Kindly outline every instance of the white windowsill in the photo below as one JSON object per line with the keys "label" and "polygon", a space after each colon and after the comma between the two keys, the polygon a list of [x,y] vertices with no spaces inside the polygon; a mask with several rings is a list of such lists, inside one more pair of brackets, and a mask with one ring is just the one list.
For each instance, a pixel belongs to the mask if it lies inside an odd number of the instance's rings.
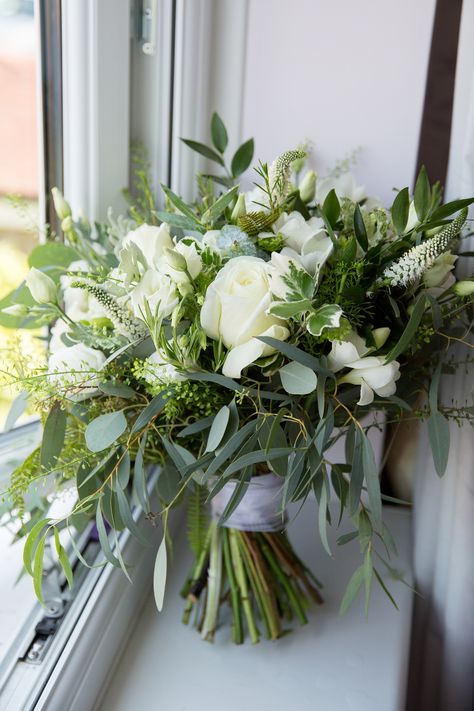
{"label": "white windowsill", "polygon": [[[313,612],[308,625],[274,643],[264,641],[253,647],[247,642],[242,648],[231,644],[229,629],[220,629],[213,645],[201,641],[196,631],[181,624],[183,603],[179,591],[190,563],[190,556],[184,536],[175,541],[174,566],[169,576],[164,612],[157,613],[151,594],[100,705],[95,708],[104,711],[125,711],[153,707],[174,711],[194,711],[198,709],[236,711],[259,709],[312,711],[316,708],[326,711],[400,711],[404,708],[411,625],[412,593],[408,587],[385,578],[400,607],[399,613],[394,609],[378,585],[374,583],[368,621],[364,617],[362,600],[358,600],[345,617],[338,617],[338,607],[346,582],[360,560],[356,541],[338,549],[333,541],[341,532],[331,531],[335,559],[328,558],[317,540],[317,523],[314,502],[309,502],[290,528],[290,534],[298,552],[324,583],[325,604]],[[385,508],[386,521],[398,544],[399,556],[396,565],[410,582],[411,556],[411,515],[405,510]]]}

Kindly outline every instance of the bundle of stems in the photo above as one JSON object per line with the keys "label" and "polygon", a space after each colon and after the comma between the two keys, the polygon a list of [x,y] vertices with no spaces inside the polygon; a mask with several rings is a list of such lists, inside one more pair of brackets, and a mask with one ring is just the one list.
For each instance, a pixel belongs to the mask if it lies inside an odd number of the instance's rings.
{"label": "bundle of stems", "polygon": [[232,639],[237,644],[243,644],[246,632],[253,644],[258,642],[262,633],[269,639],[277,639],[288,631],[284,626],[284,622],[297,618],[302,625],[307,623],[306,613],[310,603],[322,604],[322,598],[318,590],[320,583],[294,552],[285,532],[248,532],[231,528],[219,527],[214,520],[210,525],[205,543],[191,570],[181,594],[187,599],[182,621],[187,625],[193,616],[195,626],[204,640],[213,641],[218,624],[221,605],[229,602],[232,613]]}

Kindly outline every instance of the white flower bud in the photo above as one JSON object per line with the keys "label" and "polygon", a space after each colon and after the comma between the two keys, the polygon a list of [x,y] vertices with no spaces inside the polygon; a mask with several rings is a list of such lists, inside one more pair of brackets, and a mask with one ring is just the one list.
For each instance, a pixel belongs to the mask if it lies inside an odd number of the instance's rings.
{"label": "white flower bud", "polygon": [[28,307],[23,304],[15,304],[2,309],[2,313],[9,315],[9,316],[20,317],[26,316],[28,312]]}
{"label": "white flower bud", "polygon": [[372,333],[377,349],[380,349],[384,345],[388,338],[390,334],[390,328],[386,327],[382,327],[373,330]]}
{"label": "white flower bud", "polygon": [[61,225],[61,229],[66,233],[70,231],[73,227],[73,221],[71,216],[67,216],[62,220]]}
{"label": "white flower bud", "polygon": [[316,191],[316,173],[312,170],[307,172],[305,176],[301,182],[299,187],[299,191],[301,199],[305,204],[310,203],[314,199]]}
{"label": "white flower bud", "polygon": [[47,275],[36,268],[32,267],[26,277],[26,283],[34,300],[39,304],[56,303],[57,287],[53,280]]}
{"label": "white flower bud", "polygon": [[456,294],[460,296],[468,296],[474,293],[474,281],[464,280],[465,281],[460,281],[455,284],[453,288]]}
{"label": "white flower bud", "polygon": [[237,222],[238,218],[244,216],[246,213],[245,194],[240,193],[237,200],[235,205],[232,211],[231,218],[232,222]]}
{"label": "white flower bud", "polygon": [[72,216],[71,207],[65,199],[61,192],[57,187],[53,187],[51,191],[54,204],[55,210],[60,220],[64,220],[66,218]]}

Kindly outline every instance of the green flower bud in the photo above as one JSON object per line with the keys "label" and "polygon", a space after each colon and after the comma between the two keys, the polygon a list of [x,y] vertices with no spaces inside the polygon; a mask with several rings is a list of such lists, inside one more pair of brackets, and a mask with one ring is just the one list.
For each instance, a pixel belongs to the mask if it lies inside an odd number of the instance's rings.
{"label": "green flower bud", "polygon": [[312,170],[307,172],[305,176],[301,182],[299,187],[299,191],[301,199],[305,204],[310,203],[314,199],[316,190],[316,173]]}
{"label": "green flower bud", "polygon": [[57,187],[53,187],[51,191],[55,210],[59,218],[59,219],[63,220],[68,217],[72,215],[71,207],[70,206],[59,189]]}
{"label": "green flower bud", "polygon": [[26,283],[34,300],[39,304],[56,303],[57,287],[53,280],[47,275],[36,268],[32,267],[26,277]]}
{"label": "green flower bud", "polygon": [[72,230],[73,226],[73,221],[71,216],[67,216],[62,220],[61,225],[61,229],[66,233]]}
{"label": "green flower bud", "polygon": [[246,214],[245,196],[241,193],[239,195],[231,215],[231,220],[236,223],[238,219]]}
{"label": "green flower bud", "polygon": [[15,304],[2,309],[2,313],[15,317],[23,317],[27,315],[29,309],[26,305],[22,304]]}
{"label": "green flower bud", "polygon": [[384,345],[388,338],[390,334],[390,328],[386,327],[382,327],[373,330],[372,333],[377,349],[380,349]]}
{"label": "green flower bud", "polygon": [[168,265],[173,269],[177,271],[183,271],[183,272],[187,270],[187,264],[186,260],[183,255],[174,250],[170,248],[164,248],[164,258]]}
{"label": "green flower bud", "polygon": [[460,281],[455,284],[453,288],[456,294],[460,296],[468,296],[474,293],[474,281],[464,280],[465,281]]}

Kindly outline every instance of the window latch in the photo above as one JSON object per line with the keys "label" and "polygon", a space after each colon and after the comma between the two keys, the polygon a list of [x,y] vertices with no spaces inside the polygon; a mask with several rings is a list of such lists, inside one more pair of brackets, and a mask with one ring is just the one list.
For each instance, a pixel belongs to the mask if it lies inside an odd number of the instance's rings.
{"label": "window latch", "polygon": [[139,0],[137,7],[137,38],[141,45],[142,52],[147,55],[151,56],[155,54],[156,50],[157,16],[157,0]]}

